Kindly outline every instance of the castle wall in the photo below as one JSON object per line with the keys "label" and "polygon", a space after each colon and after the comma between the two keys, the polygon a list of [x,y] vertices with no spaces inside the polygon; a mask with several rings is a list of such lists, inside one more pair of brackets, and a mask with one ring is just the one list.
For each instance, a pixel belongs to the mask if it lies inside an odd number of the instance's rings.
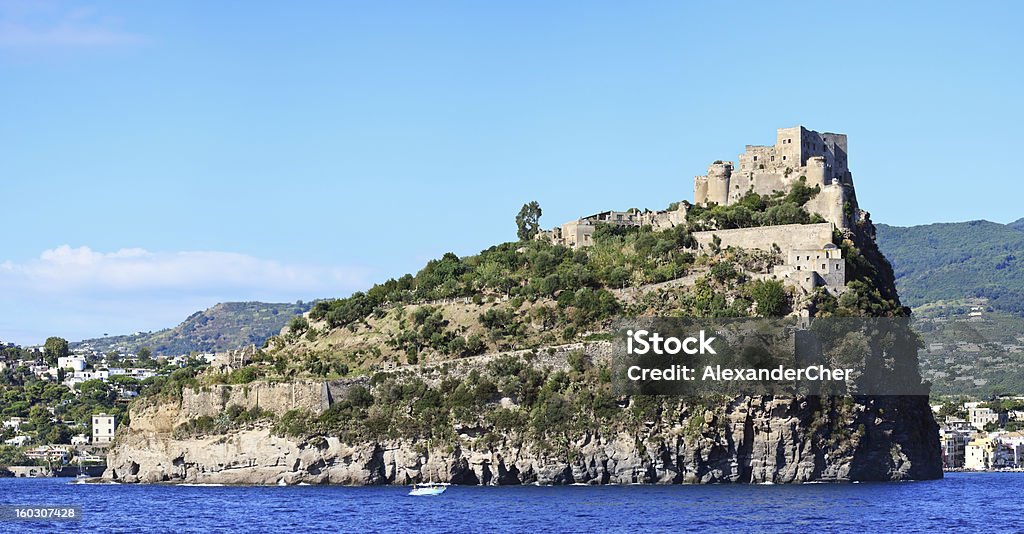
{"label": "castle wall", "polygon": [[325,408],[322,404],[322,383],[317,381],[297,381],[299,382],[277,383],[256,382],[240,385],[211,385],[193,389],[187,388],[183,389],[180,409],[183,419],[190,419],[202,416],[216,417],[229,406],[238,405],[248,410],[257,407],[274,413],[279,416],[291,409],[298,407],[318,414]]}
{"label": "castle wall", "polygon": [[820,136],[825,149],[822,155],[826,158],[828,168],[830,169],[832,178],[839,180],[845,180],[848,170],[847,153],[847,137],[845,134],[823,133]]}
{"label": "castle wall", "polygon": [[[852,202],[848,197],[846,187],[840,184],[824,185],[818,194],[807,202],[804,207],[808,212],[818,214],[831,223],[840,228],[848,228],[852,226],[851,216],[853,207]],[[851,208],[851,212],[846,214],[846,206],[849,201]],[[813,185],[809,180],[809,185]]]}
{"label": "castle wall", "polygon": [[693,236],[701,249],[709,249],[716,235],[720,241],[719,246],[723,249],[730,247],[761,250],[773,252],[773,245],[777,246],[785,259],[786,264],[774,266],[772,278],[784,280],[788,284],[810,292],[821,285],[834,294],[840,294],[845,288],[845,263],[840,250],[832,244],[833,226],[830,222],[806,225],[788,225],[696,232]]}
{"label": "castle wall", "polygon": [[739,169],[745,171],[749,171],[768,168],[774,166],[777,154],[774,146],[765,146],[747,145],[743,154],[739,155],[738,159],[739,163]]}
{"label": "castle wall", "polygon": [[669,210],[653,212],[646,212],[641,214],[639,219],[641,225],[649,225],[655,230],[665,230],[685,223],[687,212],[686,205],[680,202],[675,210]]}
{"label": "castle wall", "polygon": [[771,251],[774,243],[787,255],[790,250],[803,249],[821,249],[824,245],[832,242],[833,226],[830,222],[804,225],[797,224],[696,232],[692,234],[702,249],[710,246],[715,236],[719,236],[721,248],[731,247]]}
{"label": "castle wall", "polygon": [[754,192],[761,195],[769,195],[777,191],[784,191],[789,190],[791,179],[796,177],[795,173],[790,173],[790,177],[787,178],[784,170],[757,170],[751,172],[748,176],[737,178],[736,183],[737,187],[730,191],[730,196],[729,203],[737,201],[750,191]]}

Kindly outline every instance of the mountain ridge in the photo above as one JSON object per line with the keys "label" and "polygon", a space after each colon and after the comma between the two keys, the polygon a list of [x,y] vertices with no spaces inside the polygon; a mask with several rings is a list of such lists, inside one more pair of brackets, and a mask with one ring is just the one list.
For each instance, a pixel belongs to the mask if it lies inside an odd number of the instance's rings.
{"label": "mountain ridge", "polygon": [[876,224],[878,245],[894,267],[899,293],[905,304],[916,307],[932,302],[974,297],[987,298],[995,309],[1024,315],[1024,218],[1008,224],[1003,224],[982,220],[901,227],[882,224]]}
{"label": "mountain ridge", "polygon": [[174,356],[196,352],[220,352],[251,344],[262,345],[268,338],[279,333],[292,318],[309,310],[312,304],[300,301],[293,303],[267,303],[256,301],[223,302],[190,315],[177,325],[156,331],[89,339],[71,343],[71,348],[90,348],[104,353],[113,350],[134,353],[144,347],[150,349],[154,356]]}

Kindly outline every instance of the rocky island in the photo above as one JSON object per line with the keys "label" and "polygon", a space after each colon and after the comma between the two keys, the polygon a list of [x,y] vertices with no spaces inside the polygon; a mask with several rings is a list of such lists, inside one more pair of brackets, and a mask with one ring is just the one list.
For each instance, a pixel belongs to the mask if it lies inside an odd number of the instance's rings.
{"label": "rocky island", "polygon": [[[489,485],[526,484],[738,483],[931,479],[942,477],[937,427],[925,396],[725,396],[685,397],[618,394],[612,387],[610,325],[616,318],[653,316],[720,317],[905,317],[911,312],[899,302],[891,267],[876,246],[871,218],[859,207],[847,163],[847,136],[796,128],[779,129],[773,146],[747,146],[737,165],[720,159],[694,180],[694,202],[673,202],[665,210],[602,211],[541,232],[537,203],[526,204],[517,219],[520,241],[494,246],[474,256],[445,255],[414,274],[391,280],[347,298],[320,302],[259,349],[204,369],[186,368],[160,380],[130,406],[130,421],[115,438],[104,477],[119,481],[262,484],[407,484],[426,481]],[[917,352],[890,353],[867,346],[864,355],[881,369],[917,370]]]}

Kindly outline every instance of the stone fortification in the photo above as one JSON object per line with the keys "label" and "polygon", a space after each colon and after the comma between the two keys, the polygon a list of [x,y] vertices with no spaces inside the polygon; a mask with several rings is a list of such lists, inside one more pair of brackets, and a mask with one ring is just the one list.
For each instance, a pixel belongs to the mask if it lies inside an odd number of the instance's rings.
{"label": "stone fortification", "polygon": [[777,129],[776,142],[773,146],[747,145],[744,153],[740,155],[738,168],[730,161],[716,161],[709,166],[707,174],[694,178],[694,202],[699,205],[717,204],[728,205],[737,201],[749,192],[765,195],[780,191],[787,191],[797,182],[803,180],[808,186],[820,188],[820,192],[804,206],[806,210],[819,215],[839,228],[851,228],[856,221],[858,214],[852,176],[848,168],[847,138],[845,134],[821,133],[797,125],[796,127]]}
{"label": "stone fortification", "polygon": [[[852,228],[858,220],[866,215],[858,209],[852,178],[847,161],[847,138],[845,134],[821,133],[797,126],[777,130],[776,144],[772,146],[747,145],[744,153],[740,155],[738,168],[730,161],[717,160],[710,165],[706,175],[694,177],[694,204],[706,206],[712,204],[727,205],[734,203],[750,192],[766,195],[788,191],[800,180],[810,187],[818,187],[820,191],[803,206],[810,213],[819,215],[835,227],[842,229]],[[662,230],[686,223],[687,202],[678,202],[671,209],[659,211],[633,209],[623,212],[607,211],[581,217],[539,234],[538,238],[572,248],[592,246],[594,231],[599,224],[618,226],[649,226],[656,230]]]}
{"label": "stone fortification", "polygon": [[806,224],[797,224],[694,232],[693,236],[697,242],[699,247],[703,249],[711,246],[716,235],[718,239],[718,246],[723,249],[731,247],[747,249],[754,249],[772,252],[777,250],[786,251],[799,249],[820,248],[827,244],[832,242],[833,228],[831,223]]}
{"label": "stone fortification", "polygon": [[803,224],[798,224],[695,232],[693,236],[702,250],[717,247],[721,249],[734,248],[762,250],[779,254],[784,263],[775,266],[772,272],[772,278],[784,280],[791,285],[799,287],[809,292],[820,286],[834,294],[840,294],[845,288],[846,278],[845,263],[840,250],[833,243],[833,223]]}

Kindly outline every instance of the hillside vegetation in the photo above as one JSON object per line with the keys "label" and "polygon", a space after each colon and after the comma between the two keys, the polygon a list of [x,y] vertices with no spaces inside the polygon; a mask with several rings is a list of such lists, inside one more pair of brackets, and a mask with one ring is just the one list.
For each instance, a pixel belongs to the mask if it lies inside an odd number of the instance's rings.
{"label": "hillside vegetation", "polygon": [[958,223],[943,223],[909,227],[897,227],[877,224],[877,241],[879,247],[892,264],[897,278],[896,283],[903,302],[913,307],[933,302],[976,297],[987,298],[994,309],[1024,315],[1024,230],[1024,223],[1020,220],[1007,225],[981,220]]}
{"label": "hillside vegetation", "polygon": [[[207,373],[198,380],[182,376],[186,383],[243,383],[257,379],[338,378],[384,374],[408,365],[424,364],[517,350],[545,350],[558,345],[607,339],[607,330],[613,318],[658,315],[700,317],[780,316],[810,308],[817,316],[898,316],[906,313],[892,289],[892,272],[870,239],[837,232],[833,238],[847,257],[848,290],[838,299],[821,290],[809,294],[771,278],[771,268],[782,261],[780,253],[718,248],[698,249],[690,231],[696,228],[736,227],[816,221],[800,206],[817,191],[799,184],[787,194],[763,196],[752,193],[736,206],[692,209],[688,224],[665,230],[600,226],[595,233],[595,246],[574,250],[540,240],[505,243],[462,258],[450,253],[429,262],[420,272],[393,279],[342,299],[317,302],[306,316],[293,319],[284,335],[272,337],[246,368]],[[578,387],[608,386],[589,380]],[[608,375],[597,368],[590,378]]]}

